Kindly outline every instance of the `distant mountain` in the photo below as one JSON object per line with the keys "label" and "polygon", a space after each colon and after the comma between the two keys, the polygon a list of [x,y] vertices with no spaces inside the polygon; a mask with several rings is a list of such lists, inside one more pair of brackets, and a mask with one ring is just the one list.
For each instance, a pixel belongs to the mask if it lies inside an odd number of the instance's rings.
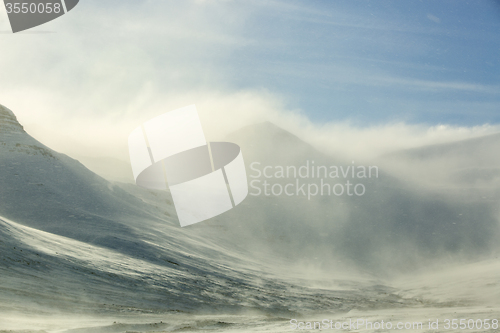
{"label": "distant mountain", "polygon": [[456,142],[429,145],[422,147],[408,149],[388,154],[387,157],[407,157],[422,160],[429,160],[437,158],[444,159],[454,157],[459,157],[466,161],[468,165],[491,164],[500,164],[500,156],[494,153],[500,145],[500,133],[474,138],[467,139]]}
{"label": "distant mountain", "polygon": [[483,197],[489,197],[493,200],[498,200],[500,196],[494,194],[500,189],[500,154],[496,153],[500,150],[500,133],[449,143],[432,145],[399,151],[384,156],[380,159],[381,163],[401,177],[431,187],[451,188],[465,190],[471,195]]}
{"label": "distant mountain", "polygon": [[[359,164],[324,155],[294,135],[268,122],[249,126],[230,134],[226,140],[239,144],[242,148],[250,184],[254,181],[261,181],[258,186],[263,192],[263,182],[268,181],[270,195],[252,196],[259,191],[250,185],[250,195],[239,207],[219,218],[222,224],[233,231],[232,237],[242,244],[249,241],[248,247],[258,249],[267,247],[289,257],[306,262],[333,268],[342,266],[338,261],[347,262],[376,271],[400,270],[411,270],[429,260],[439,260],[452,257],[469,259],[488,254],[493,248],[497,248],[495,238],[498,233],[498,209],[491,201],[454,192],[437,193],[415,185],[403,178],[399,178],[384,164],[378,165],[378,160],[364,167],[379,166],[378,178],[358,179],[349,172],[347,178],[311,177],[305,180],[299,177],[275,178],[276,166],[293,166],[297,170],[302,166],[309,165],[344,168],[355,166]],[[317,195],[309,198],[303,195],[272,195],[270,188],[273,184],[280,184],[282,189],[288,183],[295,190],[297,180],[302,184],[321,184],[321,178],[328,184],[363,183],[367,189],[365,195]],[[262,174],[265,166],[270,166],[267,173],[273,177],[267,178]]]}
{"label": "distant mountain", "polygon": [[227,141],[234,142],[244,146],[244,157],[250,161],[263,161],[277,163],[280,165],[287,165],[287,163],[295,163],[297,158],[301,159],[301,162],[305,162],[302,158],[307,157],[310,161],[315,160],[319,162],[326,160],[326,156],[318,151],[312,146],[293,134],[281,128],[270,122],[264,122],[244,127],[230,134],[226,137]]}

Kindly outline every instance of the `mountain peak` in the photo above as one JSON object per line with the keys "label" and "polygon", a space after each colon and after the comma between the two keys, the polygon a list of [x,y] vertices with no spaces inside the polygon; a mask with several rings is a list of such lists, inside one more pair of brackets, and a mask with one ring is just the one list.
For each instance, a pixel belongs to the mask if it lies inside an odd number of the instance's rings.
{"label": "mountain peak", "polygon": [[230,133],[227,137],[228,140],[238,142],[245,139],[253,141],[260,141],[260,143],[267,145],[272,142],[279,140],[283,143],[294,145],[307,145],[310,149],[314,149],[295,135],[269,121],[248,125],[234,132]]}
{"label": "mountain peak", "polygon": [[241,148],[245,157],[245,161],[258,161],[272,165],[295,165],[297,161],[315,160],[320,161],[326,160],[331,161],[326,156],[308,143],[292,133],[269,121],[249,125],[227,135],[226,140],[238,144]]}
{"label": "mountain peak", "polygon": [[0,133],[4,132],[9,133],[24,133],[24,130],[22,125],[18,122],[16,117],[12,111],[0,104]]}

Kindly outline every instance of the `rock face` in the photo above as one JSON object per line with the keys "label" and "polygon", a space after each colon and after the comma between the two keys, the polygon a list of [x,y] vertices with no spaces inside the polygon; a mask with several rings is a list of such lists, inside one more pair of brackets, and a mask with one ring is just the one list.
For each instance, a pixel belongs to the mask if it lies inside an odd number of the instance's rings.
{"label": "rock face", "polygon": [[17,120],[17,119],[12,111],[2,105],[0,105],[0,132],[23,133],[24,131],[23,127]]}

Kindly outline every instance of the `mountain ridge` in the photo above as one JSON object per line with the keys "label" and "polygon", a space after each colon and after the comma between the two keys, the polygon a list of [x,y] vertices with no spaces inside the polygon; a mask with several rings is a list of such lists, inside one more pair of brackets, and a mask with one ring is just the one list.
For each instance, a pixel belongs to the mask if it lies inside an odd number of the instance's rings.
{"label": "mountain ridge", "polygon": [[476,151],[478,146],[485,145],[498,145],[500,141],[500,133],[494,133],[478,137],[465,139],[452,142],[432,144],[428,145],[400,150],[383,155],[382,157],[412,156],[423,158],[437,156],[441,156],[444,151],[449,151],[453,150],[464,149],[468,152],[472,152]]}
{"label": "mountain ridge", "polygon": [[0,104],[0,133],[3,132],[25,132],[23,127],[18,121],[15,115],[11,110]]}

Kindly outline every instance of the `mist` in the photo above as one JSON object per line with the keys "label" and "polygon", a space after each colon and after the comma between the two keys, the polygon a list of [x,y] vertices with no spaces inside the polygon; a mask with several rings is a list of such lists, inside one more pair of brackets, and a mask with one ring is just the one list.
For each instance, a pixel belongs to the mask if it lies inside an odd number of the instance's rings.
{"label": "mist", "polygon": [[[498,18],[491,2],[383,2],[360,5],[353,2],[248,1],[214,0],[108,2],[84,0],[69,14],[26,32],[11,34],[4,5],[0,10],[0,330],[63,332],[252,331],[289,332],[291,320],[348,320],[421,321],[461,319],[483,320],[500,316],[499,252],[500,220],[500,131],[498,69]],[[136,187],[129,160],[128,137],[132,130],[156,116],[195,103],[208,142],[228,141],[240,145],[250,190],[246,199],[231,210],[203,222],[181,228],[170,192]]]}

